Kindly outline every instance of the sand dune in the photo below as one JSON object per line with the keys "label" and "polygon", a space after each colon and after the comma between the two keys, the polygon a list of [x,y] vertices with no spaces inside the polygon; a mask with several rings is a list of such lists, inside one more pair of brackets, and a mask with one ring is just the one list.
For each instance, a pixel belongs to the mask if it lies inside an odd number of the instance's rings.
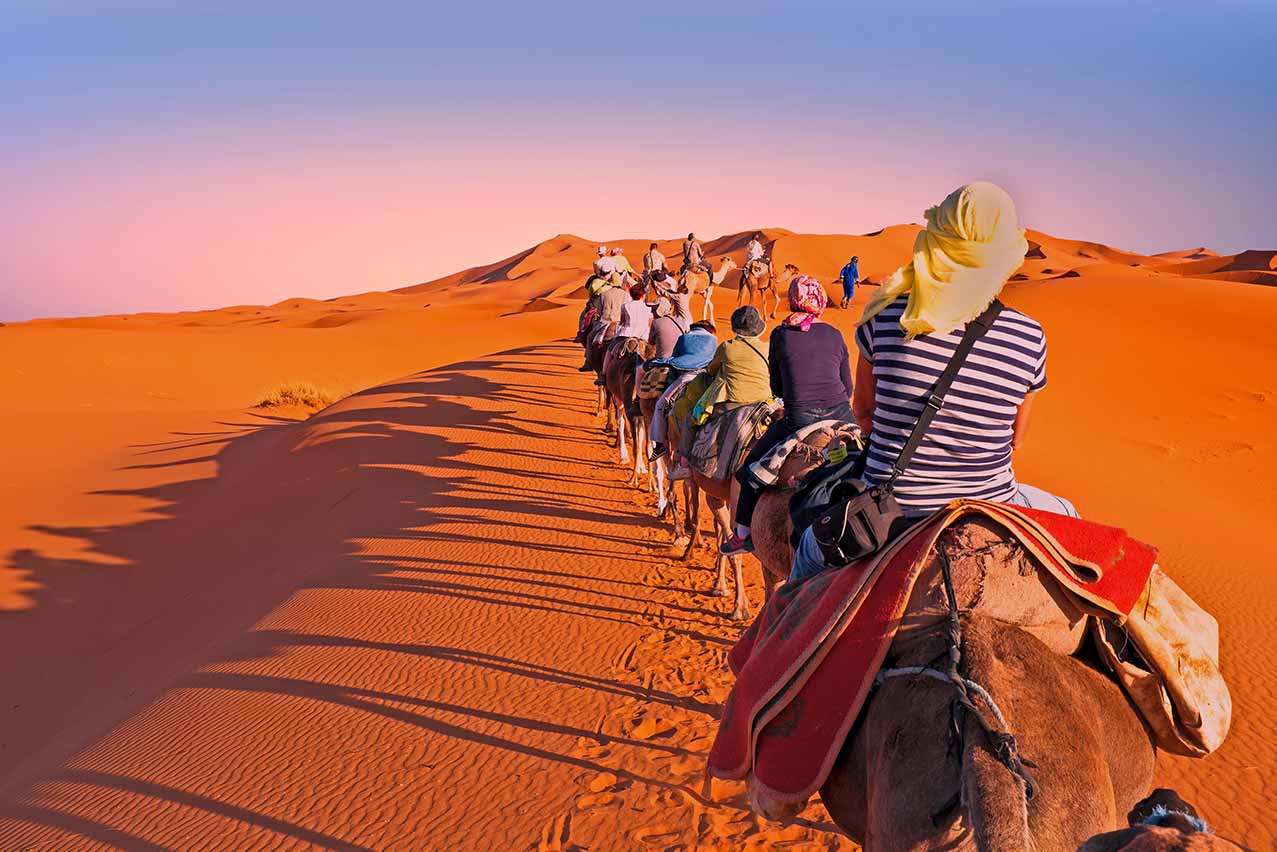
{"label": "sand dune", "polygon": [[[0,708],[0,848],[170,847],[214,837],[225,847],[417,848],[466,841],[476,848],[840,845],[817,805],[790,824],[760,823],[731,784],[700,800],[699,773],[729,681],[723,655],[735,634],[703,568],[672,564],[642,495],[625,488],[588,410],[589,386],[567,344],[596,241],[562,234],[504,260],[392,292],[194,312],[33,321],[0,327],[5,490],[0,502],[0,637],[6,702]],[[1234,731],[1222,750],[1204,761],[1162,758],[1158,780],[1176,786],[1229,834],[1259,849],[1277,845],[1265,784],[1277,771],[1276,678],[1265,663],[1277,650],[1266,616],[1277,549],[1263,534],[1275,512],[1277,305],[1272,251],[1220,256],[1201,248],[1148,256],[1031,231],[1030,257],[1005,298],[1043,321],[1050,345],[1050,379],[1016,468],[1023,479],[1071,496],[1086,516],[1125,527],[1161,548],[1162,565],[1221,621],[1224,669],[1236,700]],[[908,257],[917,226],[897,225],[863,237],[763,229],[776,257],[830,281],[852,253],[867,276],[882,277]],[[249,408],[279,383],[305,380],[347,397],[322,412]],[[745,232],[704,240],[709,256],[743,259]],[[828,315],[848,334],[869,286],[848,311]],[[613,240],[636,262],[650,239]],[[681,239],[657,240],[675,265]]]}

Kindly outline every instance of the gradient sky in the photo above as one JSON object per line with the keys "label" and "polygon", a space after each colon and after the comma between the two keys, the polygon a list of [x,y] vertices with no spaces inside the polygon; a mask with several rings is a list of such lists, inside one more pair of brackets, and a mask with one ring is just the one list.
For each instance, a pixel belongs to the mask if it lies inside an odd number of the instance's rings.
{"label": "gradient sky", "polygon": [[558,232],[608,238],[722,233],[769,225],[807,232],[860,233],[912,220],[962,182],[990,178],[1010,190],[1028,227],[1148,252],[1202,245],[1225,251],[1277,246],[1277,15],[1272,2],[966,2],[910,2],[893,11],[845,2],[510,3],[136,2],[0,2],[0,222],[0,319],[208,307],[395,288],[502,258]]}

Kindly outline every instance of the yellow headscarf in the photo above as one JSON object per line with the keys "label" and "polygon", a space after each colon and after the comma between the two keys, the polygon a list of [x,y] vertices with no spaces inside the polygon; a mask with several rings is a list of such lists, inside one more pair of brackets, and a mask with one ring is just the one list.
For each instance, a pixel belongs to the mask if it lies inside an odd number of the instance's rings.
{"label": "yellow headscarf", "polygon": [[908,294],[908,303],[900,321],[909,338],[928,333],[943,333],[959,328],[980,314],[999,294],[1008,278],[1022,265],[1028,247],[1023,230],[1019,227],[1013,201],[1003,189],[989,182],[973,182],[952,192],[941,204],[926,211],[927,226],[915,239],[912,262],[896,271],[879,289],[866,307],[859,324],[867,322],[902,295]]}

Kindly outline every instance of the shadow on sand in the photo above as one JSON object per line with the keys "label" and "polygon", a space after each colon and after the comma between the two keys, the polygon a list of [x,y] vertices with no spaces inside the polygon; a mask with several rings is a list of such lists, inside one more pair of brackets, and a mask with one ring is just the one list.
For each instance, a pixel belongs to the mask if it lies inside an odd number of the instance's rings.
{"label": "shadow on sand", "polygon": [[[591,412],[593,394],[577,389],[576,346],[549,343],[448,366],[363,391],[302,423],[254,414],[210,432],[175,434],[171,440],[136,446],[132,469],[158,470],[214,460],[218,474],[133,490],[100,492],[152,506],[130,523],[87,527],[37,527],[48,535],[79,542],[90,557],[60,560],[29,549],[10,553],[7,560],[37,584],[31,610],[0,613],[0,647],[32,651],[0,661],[0,679],[22,703],[1,709],[0,817],[53,826],[130,849],[156,847],[81,816],[12,798],[29,781],[43,779],[124,791],[213,813],[314,845],[357,849],[339,839],[284,820],[123,773],[54,768],[171,686],[289,695],[363,711],[440,734],[597,771],[592,761],[471,729],[437,714],[683,754],[681,749],[444,701],[301,679],[204,670],[205,663],[269,658],[299,647],[410,655],[622,699],[658,702],[716,716],[718,707],[617,680],[459,647],[252,628],[287,598],[305,589],[367,590],[423,596],[422,607],[448,606],[450,600],[644,626],[652,625],[720,645],[725,641],[702,630],[723,623],[709,608],[650,604],[650,586],[636,580],[657,557],[654,547],[625,532],[651,523],[633,503],[616,499],[616,489],[587,500],[580,488],[621,482],[622,472],[599,464],[603,445],[576,426],[556,421],[554,411]],[[461,555],[511,546],[561,557],[555,569],[460,556],[450,560],[369,553],[364,541],[449,542]],[[582,557],[633,565],[620,579],[602,579],[571,570]],[[506,541],[493,537],[491,516],[500,514]],[[505,445],[503,441],[535,439],[536,449]],[[658,787],[674,786],[658,778],[635,778]],[[546,529],[560,530],[555,541],[544,541]]]}

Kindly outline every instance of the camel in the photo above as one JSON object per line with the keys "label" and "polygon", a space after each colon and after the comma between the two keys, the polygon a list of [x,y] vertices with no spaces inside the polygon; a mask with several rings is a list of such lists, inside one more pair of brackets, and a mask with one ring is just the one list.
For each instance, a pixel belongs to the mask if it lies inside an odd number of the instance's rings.
{"label": "camel", "polygon": [[[870,698],[820,793],[834,822],[868,850],[978,849],[985,850],[1072,849],[1097,833],[1109,830],[1151,786],[1155,749],[1146,729],[1118,684],[1073,655],[1084,638],[1084,619],[1065,602],[1055,622],[1020,628],[1029,612],[1040,616],[1059,600],[1048,584],[1028,583],[1034,574],[1016,548],[998,546],[1006,535],[985,520],[958,522],[941,540],[964,542],[973,567],[955,575],[955,591],[963,614],[962,675],[988,690],[1006,720],[1005,731],[1015,735],[1020,755],[1032,762],[1037,791],[1028,799],[1023,784],[993,756],[988,735],[968,712],[960,741],[951,739],[954,686],[922,675],[885,679]],[[883,667],[935,666],[947,656],[943,600],[934,566],[917,585]],[[788,573],[792,559],[788,506],[783,494],[765,494],[754,512],[754,547],[770,583]],[[985,578],[997,569],[999,587],[1019,581],[1019,589],[985,598]]]}
{"label": "camel", "polygon": [[[764,316],[770,319],[775,319],[781,299],[779,292],[780,287],[787,286],[793,275],[788,266],[779,276],[775,271],[772,259],[768,258],[765,264],[759,262],[755,267],[742,270],[737,299],[737,307],[743,304],[753,305],[755,293],[761,296]],[[772,302],[771,308],[767,310],[766,306],[769,296]]]}
{"label": "camel", "polygon": [[[834,822],[867,850],[979,849],[983,852],[1027,852],[1032,849],[1072,850],[1095,834],[1110,829],[1152,786],[1155,751],[1147,731],[1116,683],[1078,659],[1056,654],[1037,638],[1011,624],[978,614],[962,616],[962,675],[988,691],[1006,723],[993,725],[1012,734],[1034,782],[1033,792],[994,755],[993,743],[974,713],[966,711],[956,737],[952,711],[956,690],[951,683],[922,676],[895,677],[882,681],[847,740],[820,794]],[[913,632],[892,644],[885,666],[931,666],[948,654],[944,631]]]}
{"label": "camel", "polygon": [[628,338],[625,345],[635,347],[637,351],[613,355],[603,373],[603,386],[607,399],[608,422],[615,422],[619,460],[623,465],[632,463],[627,437],[633,447],[633,470],[627,484],[638,485],[642,475],[648,473],[650,485],[651,473],[648,464],[649,442],[647,438],[646,424],[639,412],[637,402],[637,365],[651,353],[652,344],[635,340],[632,344]]}
{"label": "camel", "polygon": [[735,262],[728,256],[721,259],[719,268],[711,277],[706,271],[686,269],[682,272],[679,281],[680,285],[688,287],[688,292],[694,295],[699,294],[703,295],[704,301],[702,320],[714,320],[714,309],[712,301],[712,294],[715,288],[721,285],[726,279],[728,274],[737,267]]}
{"label": "camel", "polygon": [[[685,548],[690,537],[688,525],[691,521],[690,503],[691,491],[691,483],[687,480],[682,481],[682,489],[684,496],[684,517],[680,520],[677,496],[679,490],[675,480],[669,479],[669,471],[666,455],[661,455],[652,462],[652,474],[657,498],[656,511],[658,520],[670,517],[674,536],[672,549],[679,551]],[[645,433],[650,435],[651,427],[655,414],[656,398],[639,398],[638,403]]]}

